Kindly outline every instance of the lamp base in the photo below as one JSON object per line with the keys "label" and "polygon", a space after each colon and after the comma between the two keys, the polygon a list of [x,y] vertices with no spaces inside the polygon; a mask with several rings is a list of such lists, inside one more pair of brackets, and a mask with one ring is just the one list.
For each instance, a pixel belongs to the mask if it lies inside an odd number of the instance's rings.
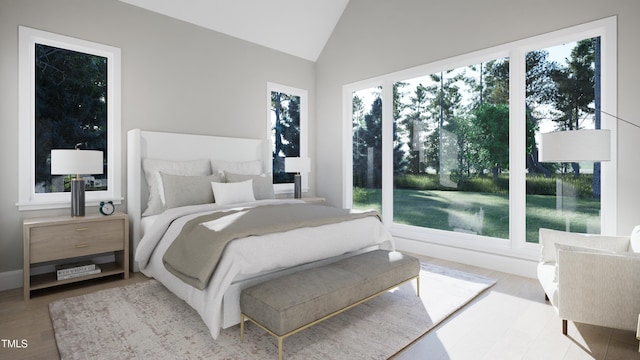
{"label": "lamp base", "polygon": [[71,179],[71,217],[81,217],[85,216],[85,183],[83,179]]}
{"label": "lamp base", "polygon": [[295,176],[294,174],[294,197],[295,199],[299,199],[302,198],[301,185],[301,176],[300,174],[296,174]]}

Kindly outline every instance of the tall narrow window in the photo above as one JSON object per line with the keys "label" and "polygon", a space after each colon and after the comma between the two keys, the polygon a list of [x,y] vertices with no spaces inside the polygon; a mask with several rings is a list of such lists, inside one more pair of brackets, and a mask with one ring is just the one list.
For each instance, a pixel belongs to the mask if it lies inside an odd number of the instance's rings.
{"label": "tall narrow window", "polygon": [[540,133],[558,131],[600,128],[600,114],[594,111],[600,107],[600,73],[596,70],[600,61],[600,37],[595,37],[528,52],[526,56],[527,72],[527,95],[526,99],[527,119],[527,242],[538,242],[538,228],[543,227],[577,232],[600,233],[600,188],[601,178],[600,163],[586,162],[560,163],[539,163],[537,154]]}
{"label": "tall narrow window", "polygon": [[[269,136],[271,140],[273,182],[277,193],[291,192],[293,188],[294,174],[285,172],[285,157],[307,157],[307,91],[276,84],[268,83],[268,120]],[[308,189],[307,173],[302,175],[302,189]]]}
{"label": "tall narrow window", "polygon": [[[76,148],[98,150],[107,155],[107,101],[107,66],[108,58],[41,44],[35,44],[35,193],[69,192],[69,177],[76,175],[58,176],[51,175],[50,157],[52,149],[72,149]],[[87,191],[100,190],[108,190],[107,172],[108,166],[105,155],[103,175],[89,176],[85,181]]]}
{"label": "tall narrow window", "polygon": [[103,151],[103,175],[78,174],[85,178],[87,203],[92,206],[103,200],[120,201],[120,168],[115,160],[120,158],[120,49],[24,27],[20,27],[19,71],[20,83],[20,122],[19,127],[20,159],[19,209],[51,208],[69,206],[69,176],[51,175],[50,156],[52,149],[89,149]]}
{"label": "tall narrow window", "polygon": [[352,94],[352,125],[353,147],[353,208],[374,208],[381,212],[382,207],[382,110],[381,87],[359,90]]}

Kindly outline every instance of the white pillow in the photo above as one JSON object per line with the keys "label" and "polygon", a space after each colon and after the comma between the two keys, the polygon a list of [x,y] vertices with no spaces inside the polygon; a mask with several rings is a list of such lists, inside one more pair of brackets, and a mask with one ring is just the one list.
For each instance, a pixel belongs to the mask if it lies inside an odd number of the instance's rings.
{"label": "white pillow", "polygon": [[211,182],[213,192],[216,203],[221,205],[255,201],[253,190],[253,181],[252,179],[243,182],[227,183]]}
{"label": "white pillow", "polygon": [[640,225],[638,225],[634,227],[630,236],[630,246],[629,251],[631,252],[640,253]]}
{"label": "white pillow", "polygon": [[207,175],[211,175],[211,170],[209,161],[205,159],[200,160],[182,161],[175,161],[147,158],[142,159],[142,165],[149,191],[149,197],[147,207],[142,215],[146,216],[158,214],[164,211],[164,190],[162,184],[162,179],[160,172],[172,175],[182,175],[186,176]]}

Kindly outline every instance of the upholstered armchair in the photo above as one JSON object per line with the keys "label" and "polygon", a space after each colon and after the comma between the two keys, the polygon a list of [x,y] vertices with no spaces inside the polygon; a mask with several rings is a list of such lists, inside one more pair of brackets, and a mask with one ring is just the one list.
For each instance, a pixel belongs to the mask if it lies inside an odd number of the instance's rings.
{"label": "upholstered armchair", "polygon": [[541,250],[541,257],[537,272],[538,277],[547,298],[557,311],[562,321],[562,332],[567,335],[567,320],[632,331],[637,329],[640,310],[640,226],[636,226],[630,236],[612,236],[581,234],[540,228],[539,235]]}

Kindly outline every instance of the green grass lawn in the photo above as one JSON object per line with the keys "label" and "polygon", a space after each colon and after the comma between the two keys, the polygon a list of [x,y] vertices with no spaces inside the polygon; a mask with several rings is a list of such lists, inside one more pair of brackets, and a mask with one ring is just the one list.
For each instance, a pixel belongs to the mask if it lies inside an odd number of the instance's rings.
{"label": "green grass lawn", "polygon": [[[509,235],[509,212],[508,195],[458,191],[394,189],[394,222],[398,223],[452,231],[472,232],[487,236],[508,239]],[[556,210],[556,197],[547,195],[527,195],[526,238],[528,242],[538,243],[538,229],[542,227],[562,230],[566,229],[566,214],[570,222],[570,230],[576,232],[587,232],[587,223],[599,225],[600,201],[588,199],[573,199],[574,210],[563,214]],[[354,201],[354,208],[374,208],[381,212],[381,189],[358,189],[367,193],[357,196],[359,201]]]}

